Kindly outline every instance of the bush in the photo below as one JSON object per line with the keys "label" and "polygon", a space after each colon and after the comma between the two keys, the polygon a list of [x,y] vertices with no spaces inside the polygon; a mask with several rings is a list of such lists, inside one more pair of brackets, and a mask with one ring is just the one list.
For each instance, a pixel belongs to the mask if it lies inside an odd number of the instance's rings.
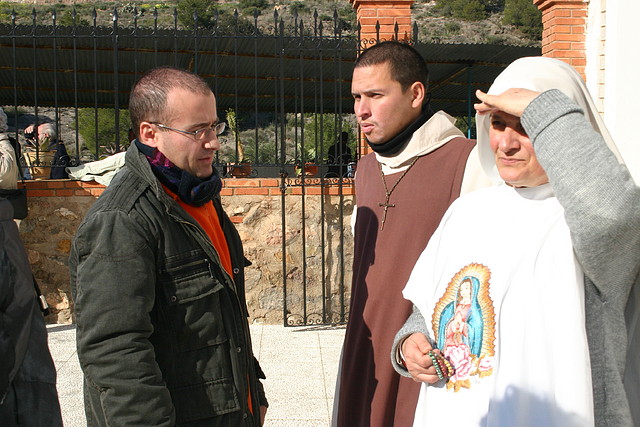
{"label": "bush", "polygon": [[268,1],[266,0],[240,0],[238,6],[240,9],[255,8],[262,10],[268,7]]}
{"label": "bush", "polygon": [[289,6],[289,10],[292,15],[297,13],[298,14],[305,13],[309,12],[309,9],[305,2],[301,1],[293,1]]}
{"label": "bush", "polygon": [[477,138],[476,131],[476,120],[474,114],[471,117],[471,125],[469,125],[468,118],[467,116],[461,116],[456,118],[455,126],[467,137],[469,129],[471,129],[471,138]]}
{"label": "bush", "polygon": [[478,0],[472,0],[467,2],[462,8],[460,12],[454,13],[454,17],[469,21],[474,21],[481,20],[485,18],[487,14],[486,13],[485,6]]}
{"label": "bush", "polygon": [[451,16],[455,18],[471,21],[484,19],[487,15],[486,9],[487,7],[487,0],[438,0],[436,7],[444,16]]}
{"label": "bush", "polygon": [[485,43],[489,44],[502,45],[509,44],[509,38],[503,35],[487,35],[485,39]]}
{"label": "bush", "polygon": [[252,17],[261,15],[263,10],[268,6],[267,0],[240,0],[238,7],[242,11],[242,15],[246,17]]}
{"label": "bush", "polygon": [[215,26],[216,6],[216,2],[208,0],[179,0],[177,6],[178,20],[186,28],[194,28],[194,12],[197,12],[197,20],[195,21],[199,27],[207,28],[211,28]]}
{"label": "bush", "polygon": [[[254,163],[263,165],[266,164],[276,164],[275,129],[274,125],[270,125],[272,126],[259,128],[259,140],[258,155],[255,154],[255,130],[251,129],[242,132],[243,136],[242,136],[246,149],[246,155],[248,159],[254,159]],[[234,153],[232,149],[231,154],[230,161],[233,161]]]}
{"label": "bush", "polygon": [[[486,0],[485,4],[486,8],[487,11],[491,13],[501,12],[504,10],[505,0]],[[534,2],[529,2],[532,3]]]}
{"label": "bush", "polygon": [[[100,108],[96,110],[92,108],[83,108],[78,110],[78,130],[84,141],[85,145],[90,152],[98,157],[105,155],[110,155],[116,153],[116,141],[115,110]],[[120,151],[124,151],[129,144],[128,135],[131,124],[128,110],[119,110],[119,137]],[[96,149],[96,146],[101,147],[98,153]],[[96,139],[96,125],[97,127],[97,142]],[[97,125],[96,122],[96,111],[97,113]]]}
{"label": "bush", "polygon": [[[198,17],[196,22],[199,28],[214,29],[225,34],[244,34],[253,34],[260,31],[253,26],[253,10],[247,10],[243,11],[243,16],[238,16],[237,23],[234,14],[223,8],[214,7],[214,3],[207,0],[180,0],[177,9],[179,22],[186,28],[193,29],[194,25],[193,13],[197,10]],[[244,18],[251,15],[251,19]],[[216,18],[216,10],[217,12],[217,21]]]}
{"label": "bush", "polygon": [[266,0],[240,0],[239,4],[238,2],[238,7],[241,9],[245,9],[249,7],[255,7],[259,9],[265,9],[269,6],[269,2]]}
{"label": "bush", "polygon": [[444,28],[446,32],[452,34],[456,34],[460,32],[461,26],[456,22],[447,22],[444,24]]}
{"label": "bush", "polygon": [[[329,113],[322,114],[318,114],[307,119],[304,128],[304,153],[305,161],[317,161],[321,162],[326,159],[326,154],[329,147],[339,140],[341,131],[346,131],[349,135],[349,140],[348,144],[354,153],[355,139],[353,125],[347,120],[343,120],[339,121],[339,116]],[[298,149],[298,156],[302,158],[302,153]],[[338,125],[341,125],[340,130],[336,129]]]}
{"label": "bush", "polygon": [[[65,11],[60,17],[57,22],[57,25],[63,26],[67,26],[71,27],[74,26],[74,22],[73,15],[72,11]],[[80,26],[86,26],[90,25],[89,20],[82,18],[77,12],[76,16],[75,25]]]}

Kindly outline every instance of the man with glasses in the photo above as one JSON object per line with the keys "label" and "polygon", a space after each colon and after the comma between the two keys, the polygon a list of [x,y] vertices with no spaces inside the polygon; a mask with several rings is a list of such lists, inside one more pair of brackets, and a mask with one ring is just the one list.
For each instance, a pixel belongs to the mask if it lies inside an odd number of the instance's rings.
{"label": "man with glasses", "polygon": [[226,126],[219,121],[214,94],[200,77],[180,69],[161,66],[148,72],[132,87],[129,108],[135,138],[126,155],[126,164],[85,217],[76,234],[70,256],[71,286],[75,302],[78,355],[85,378],[85,407],[88,425],[219,426],[261,426],[267,405],[260,379],[265,377],[252,351],[244,289],[244,266],[248,265],[238,233],[223,210],[220,201],[221,179],[212,165],[214,154],[221,147],[218,138]]}

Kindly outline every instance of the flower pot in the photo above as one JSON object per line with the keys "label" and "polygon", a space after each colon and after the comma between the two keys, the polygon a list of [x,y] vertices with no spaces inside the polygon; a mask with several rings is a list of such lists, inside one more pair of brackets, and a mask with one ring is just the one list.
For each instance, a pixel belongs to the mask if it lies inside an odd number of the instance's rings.
{"label": "flower pot", "polygon": [[251,175],[252,171],[252,164],[229,164],[227,171],[228,174],[234,177],[246,177]]}
{"label": "flower pot", "polygon": [[298,177],[302,176],[303,172],[303,168],[304,170],[304,176],[307,177],[312,177],[317,175],[319,169],[318,165],[310,163],[305,163],[304,167],[302,168],[297,164],[294,169],[295,169],[295,173]]}
{"label": "flower pot", "polygon": [[49,179],[51,167],[53,163],[54,152],[45,151],[37,153],[34,151],[25,151],[23,154],[31,175],[34,180],[45,179]]}

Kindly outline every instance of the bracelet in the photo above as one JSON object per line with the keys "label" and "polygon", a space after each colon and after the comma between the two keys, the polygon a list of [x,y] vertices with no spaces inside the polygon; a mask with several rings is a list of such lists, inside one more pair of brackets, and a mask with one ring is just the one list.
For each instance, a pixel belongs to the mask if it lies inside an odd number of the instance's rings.
{"label": "bracelet", "polygon": [[402,345],[406,339],[406,338],[402,340],[401,340],[397,348],[398,351],[397,352],[399,357],[397,357],[397,360],[401,366],[402,365],[406,370],[407,368],[406,361],[404,355],[402,351]]}

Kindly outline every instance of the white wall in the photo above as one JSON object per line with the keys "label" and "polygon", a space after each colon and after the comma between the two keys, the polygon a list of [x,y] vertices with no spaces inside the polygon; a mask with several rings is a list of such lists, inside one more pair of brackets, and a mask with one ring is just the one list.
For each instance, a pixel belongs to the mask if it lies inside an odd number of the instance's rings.
{"label": "white wall", "polygon": [[587,29],[585,37],[586,44],[585,51],[586,51],[587,63],[585,69],[586,84],[597,106],[600,113],[604,113],[603,105],[604,91],[604,72],[603,68],[604,46],[606,38],[605,15],[604,6],[602,0],[590,0],[588,8],[588,12]]}
{"label": "white wall", "polygon": [[640,118],[637,113],[640,100],[640,33],[638,29],[638,18],[640,14],[640,0],[591,0],[589,6],[589,17],[586,41],[587,59],[586,75],[587,85],[594,98],[602,97],[601,107],[604,114],[604,120],[636,182],[640,184]]}

